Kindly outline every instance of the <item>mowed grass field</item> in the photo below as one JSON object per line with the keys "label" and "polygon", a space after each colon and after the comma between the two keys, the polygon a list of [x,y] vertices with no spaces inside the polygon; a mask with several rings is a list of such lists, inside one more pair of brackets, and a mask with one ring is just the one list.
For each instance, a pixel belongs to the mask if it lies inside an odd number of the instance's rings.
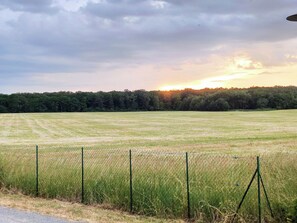
{"label": "mowed grass field", "polygon": [[[35,145],[39,145],[39,197],[55,198],[77,202],[81,201],[81,146],[85,148],[84,156],[85,168],[85,204],[99,204],[128,211],[130,207],[129,160],[128,150],[132,149],[133,195],[133,213],[170,218],[187,218],[187,196],[185,151],[189,151],[189,177],[191,217],[202,222],[229,222],[256,168],[256,156],[260,154],[263,179],[267,188],[275,218],[271,219],[263,197],[263,216],[270,222],[297,222],[297,110],[280,111],[218,112],[144,112],[110,113],[70,113],[0,114],[0,171],[0,182],[3,187],[31,195],[35,195]],[[255,181],[236,220],[251,222],[257,220],[257,192]]]}
{"label": "mowed grass field", "polygon": [[264,152],[296,151],[297,139],[297,110],[286,110],[282,111],[263,111],[241,112],[144,112],[110,113],[47,113],[25,114],[0,114],[0,148],[34,148],[35,145],[61,147],[84,146],[100,148],[127,149],[154,149],[158,150],[208,152],[237,154],[242,153],[256,154]]}

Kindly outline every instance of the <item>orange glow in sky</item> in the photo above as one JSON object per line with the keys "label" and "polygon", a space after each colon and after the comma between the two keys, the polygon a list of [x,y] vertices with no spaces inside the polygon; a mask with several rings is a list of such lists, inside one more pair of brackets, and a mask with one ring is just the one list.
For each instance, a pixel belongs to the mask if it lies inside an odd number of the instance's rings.
{"label": "orange glow in sky", "polygon": [[192,82],[175,85],[166,85],[161,87],[160,89],[163,90],[179,90],[187,88],[198,89],[208,88],[212,88],[227,87],[229,81],[230,81],[238,79],[243,79],[250,75],[254,75],[260,72],[262,72],[263,68],[262,64],[259,62],[255,62],[250,59],[251,58],[245,57],[235,57],[237,58],[233,58],[231,62],[225,67],[224,72],[227,75],[214,76],[214,77],[197,80]]}
{"label": "orange glow in sky", "polygon": [[[280,66],[272,66],[266,67],[260,62],[252,59],[245,55],[244,56],[240,56],[229,59],[229,63],[224,64],[224,68],[217,72],[219,75],[212,75],[212,77],[209,77],[187,82],[176,84],[170,84],[161,86],[159,90],[179,90],[187,88],[198,89],[208,88],[231,87],[239,87],[262,86],[287,85],[296,85],[297,81],[297,75],[295,74],[297,69],[297,63],[287,63]],[[295,59],[295,55],[286,55],[286,57],[291,59]],[[287,77],[283,79],[280,78],[282,75]]]}

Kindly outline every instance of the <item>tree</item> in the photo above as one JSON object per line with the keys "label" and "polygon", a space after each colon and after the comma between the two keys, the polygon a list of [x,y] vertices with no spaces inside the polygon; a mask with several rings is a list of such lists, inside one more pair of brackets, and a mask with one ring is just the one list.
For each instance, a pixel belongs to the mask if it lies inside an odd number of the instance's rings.
{"label": "tree", "polygon": [[171,100],[171,109],[174,110],[180,110],[181,108],[181,103],[182,105],[181,100],[181,95],[178,93],[176,93],[172,95]]}
{"label": "tree", "polygon": [[103,100],[104,110],[109,111],[114,111],[114,104],[112,94],[108,93],[104,93],[103,98]]}
{"label": "tree", "polygon": [[268,107],[268,103],[269,103],[268,99],[264,98],[258,98],[257,101],[257,108],[261,109],[266,108]]}
{"label": "tree", "polygon": [[1,105],[0,106],[0,113],[7,113],[8,111],[8,110],[5,106]]}
{"label": "tree", "polygon": [[297,87],[282,87],[276,86],[274,87],[254,87],[246,89],[232,88],[234,89],[209,89],[195,90],[191,89],[168,91],[147,91],[143,90],[131,91],[126,90],[122,92],[121,91],[103,92],[74,92],[36,93],[20,93],[8,95],[0,94],[0,112],[70,112],[93,111],[140,111],[165,110],[169,111],[173,110],[214,111],[222,111],[240,109],[292,109],[297,108]]}
{"label": "tree", "polygon": [[228,111],[230,107],[228,102],[224,99],[222,98],[217,99],[216,101],[212,101],[209,105],[208,109],[211,111]]}
{"label": "tree", "polygon": [[136,101],[138,105],[138,108],[141,110],[149,110],[150,97],[149,96],[147,92],[143,90],[138,90],[134,92],[136,96]]}
{"label": "tree", "polygon": [[198,111],[206,110],[205,109],[205,99],[204,101],[203,97],[199,96],[195,96],[193,97],[192,98],[189,106],[189,110]]}

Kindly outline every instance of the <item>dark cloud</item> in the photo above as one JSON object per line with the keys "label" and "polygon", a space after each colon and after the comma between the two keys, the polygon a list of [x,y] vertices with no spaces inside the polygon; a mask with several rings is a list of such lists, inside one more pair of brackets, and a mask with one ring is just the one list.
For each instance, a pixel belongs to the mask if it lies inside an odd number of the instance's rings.
{"label": "dark cloud", "polygon": [[43,12],[52,13],[57,11],[57,8],[53,7],[52,4],[53,3],[52,0],[3,0],[0,2],[0,6],[3,6],[8,8],[14,11],[18,11],[22,12],[25,11],[35,13],[41,13]]}

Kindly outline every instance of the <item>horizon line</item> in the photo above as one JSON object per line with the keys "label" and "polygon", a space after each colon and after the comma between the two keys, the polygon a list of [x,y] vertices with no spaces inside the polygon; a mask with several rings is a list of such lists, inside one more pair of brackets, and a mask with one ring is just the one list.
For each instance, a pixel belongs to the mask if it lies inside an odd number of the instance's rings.
{"label": "horizon line", "polygon": [[102,90],[94,91],[79,91],[81,90],[75,91],[70,91],[64,90],[54,91],[34,92],[23,92],[5,93],[1,93],[0,91],[0,95],[4,95],[23,94],[36,94],[55,93],[59,93],[63,92],[68,93],[96,93],[101,92],[105,93],[116,92],[134,92],[138,91],[155,92],[172,92],[179,91],[192,90],[196,91],[213,90],[227,90],[236,89],[240,90],[256,88],[280,88],[297,87],[296,85],[275,85],[273,86],[261,86],[241,87],[226,87],[206,88],[200,89],[190,88],[176,89],[164,90],[159,89],[157,90],[153,90],[141,89],[131,90],[127,89],[121,90],[101,91]]}

